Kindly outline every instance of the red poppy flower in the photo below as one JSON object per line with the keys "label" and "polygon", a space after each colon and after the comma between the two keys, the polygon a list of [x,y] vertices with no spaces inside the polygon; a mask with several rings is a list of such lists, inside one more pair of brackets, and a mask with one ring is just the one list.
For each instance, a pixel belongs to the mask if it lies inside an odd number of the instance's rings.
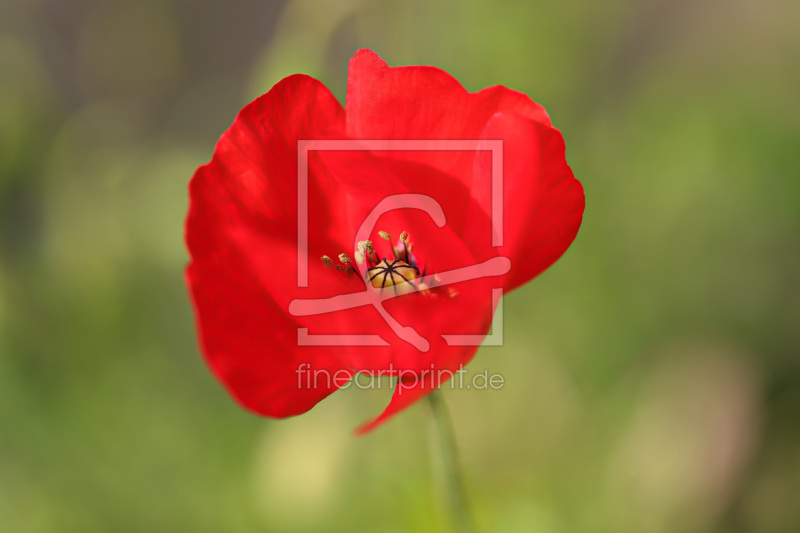
{"label": "red poppy flower", "polygon": [[211,161],[197,169],[190,186],[190,206],[185,237],[192,260],[185,275],[192,297],[203,351],[211,370],[244,407],[268,417],[287,417],[307,411],[358,372],[398,376],[402,379],[384,413],[361,429],[368,430],[425,395],[472,358],[478,346],[457,340],[482,338],[489,330],[496,303],[493,289],[512,290],[541,273],[563,254],[578,233],[584,206],[583,190],[566,163],[563,139],[542,108],[525,95],[498,85],[472,94],[441,69],[418,66],[391,68],[370,50],[360,50],[350,60],[345,108],[315,79],[301,75],[289,76],[244,108],[219,141]]}

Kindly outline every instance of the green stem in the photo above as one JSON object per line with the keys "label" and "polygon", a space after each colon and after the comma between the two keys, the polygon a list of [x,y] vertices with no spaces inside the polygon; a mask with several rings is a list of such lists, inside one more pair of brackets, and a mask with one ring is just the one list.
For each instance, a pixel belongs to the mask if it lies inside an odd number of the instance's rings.
{"label": "green stem", "polygon": [[442,481],[444,496],[450,514],[450,518],[454,531],[458,533],[473,533],[477,531],[470,512],[466,496],[463,479],[459,463],[457,447],[452,422],[441,392],[437,390],[427,396],[433,416],[433,427],[441,459]]}

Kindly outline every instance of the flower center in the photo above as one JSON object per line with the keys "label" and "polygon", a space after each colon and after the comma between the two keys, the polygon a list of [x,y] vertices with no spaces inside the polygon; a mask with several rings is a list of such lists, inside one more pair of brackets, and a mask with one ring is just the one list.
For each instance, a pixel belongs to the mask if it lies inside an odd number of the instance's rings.
{"label": "flower center", "polygon": [[403,283],[411,283],[419,276],[419,272],[417,268],[410,265],[397,257],[390,263],[385,257],[378,265],[367,269],[367,278],[371,283],[373,287],[379,288],[383,288]]}
{"label": "flower center", "polygon": [[[358,243],[358,250],[354,255],[356,263],[366,266],[364,282],[379,290],[390,288],[396,292],[401,291],[405,293],[418,291],[427,296],[432,295],[442,291],[431,292],[437,286],[438,276],[426,273],[427,264],[420,271],[420,264],[415,254],[414,245],[410,240],[408,232],[403,231],[397,240],[392,244],[392,237],[384,231],[378,231],[379,237],[387,242],[392,251],[390,256],[380,255],[372,241],[362,241]],[[322,256],[321,260],[324,266],[335,271],[338,275],[348,278],[358,278],[358,269],[353,266],[353,262],[347,254],[343,253],[338,256],[340,265],[327,256]],[[449,289],[444,291],[448,296],[453,297],[457,294],[455,290]]]}

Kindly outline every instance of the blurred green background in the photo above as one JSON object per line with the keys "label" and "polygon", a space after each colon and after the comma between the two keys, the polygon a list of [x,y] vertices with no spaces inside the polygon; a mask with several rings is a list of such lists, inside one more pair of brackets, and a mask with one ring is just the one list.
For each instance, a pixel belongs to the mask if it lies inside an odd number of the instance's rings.
{"label": "blurred green background", "polygon": [[576,243],[555,267],[505,300],[505,347],[481,349],[471,368],[504,374],[506,385],[501,391],[448,391],[474,511],[485,532],[783,533],[800,530],[800,80],[800,3],[785,0],[552,2],[374,1],[217,2],[181,0],[4,0],[0,5],[0,532],[88,532],[439,531],[444,523],[429,451],[428,412],[419,404],[367,437],[353,438],[352,429],[384,408],[389,392],[352,389],[334,395],[305,416],[283,421],[262,420],[240,410],[208,373],[197,351],[193,319],[181,276],[187,257],[182,241],[187,181],[243,105],[289,73],[303,72],[321,79],[343,100],[348,58],[356,48],[371,47],[391,64],[431,64],[443,67],[472,91],[498,83],[523,91],[546,106],[567,140],[568,159],[586,191],[588,209]]}

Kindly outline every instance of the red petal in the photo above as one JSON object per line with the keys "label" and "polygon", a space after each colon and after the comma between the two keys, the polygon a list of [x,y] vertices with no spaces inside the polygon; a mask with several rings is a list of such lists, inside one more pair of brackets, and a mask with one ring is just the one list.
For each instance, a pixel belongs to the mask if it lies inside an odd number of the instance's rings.
{"label": "red petal", "polygon": [[[501,111],[514,112],[547,125],[551,122],[544,109],[524,94],[501,86],[490,87],[476,93],[469,93],[450,75],[438,68],[425,66],[388,67],[384,61],[370,50],[358,50],[349,63],[346,109],[347,133],[350,138],[377,139],[395,139],[478,140],[486,123],[494,113]],[[473,154],[469,152],[399,152],[392,152],[392,157],[421,162],[462,180],[469,187]]]}
{"label": "red petal", "polygon": [[[364,424],[357,429],[357,434],[362,435],[368,433],[425,396],[435,391],[438,387],[443,385],[446,380],[441,381],[428,379],[423,379],[404,384],[397,384],[391,400],[385,410],[377,417],[371,421]],[[459,367],[455,367],[451,369],[443,369],[455,373]],[[446,372],[441,374],[447,379],[451,379]]]}
{"label": "red petal", "polygon": [[[201,345],[207,362],[212,371],[241,405],[259,414],[272,417],[286,417],[306,412],[348,380],[353,373],[344,367],[341,362],[318,348],[297,347],[297,326],[263,291],[245,265],[230,255],[221,255],[215,260],[224,264],[202,261],[193,262],[187,270],[186,279],[192,294]],[[316,380],[313,386],[304,378],[312,368],[336,379]],[[237,276],[232,267],[243,267]]]}
{"label": "red petal", "polygon": [[[187,281],[194,303],[201,341],[207,360],[213,371],[239,401],[252,410],[268,416],[287,416],[306,411],[333,390],[335,386],[310,389],[298,387],[296,369],[301,363],[313,363],[315,368],[349,372],[325,351],[298,348],[296,323],[270,299],[261,282],[264,271],[253,270],[252,251],[239,235],[259,234],[270,239],[270,252],[288,248],[296,250],[297,140],[323,137],[331,132],[341,134],[344,124],[344,113],[339,103],[321,83],[309,77],[297,75],[282,80],[266,94],[245,107],[218,143],[211,162],[198,169],[190,185],[190,210],[186,225],[186,240],[192,261],[187,270]],[[310,184],[316,203],[311,204],[311,219],[334,234],[337,230],[335,218],[330,216],[326,195],[334,193],[335,184],[319,179]],[[276,283],[295,282],[291,278],[276,279]]]}
{"label": "red petal", "polygon": [[[583,188],[566,163],[564,142],[559,130],[511,113],[498,113],[487,123],[481,138],[503,141],[503,245],[499,250],[499,254],[510,258],[512,265],[504,286],[507,291],[522,285],[546,269],[562,255],[573,241],[581,224],[584,208]],[[483,211],[491,211],[491,189],[481,185],[491,182],[491,168],[486,158],[476,157],[473,178],[473,206],[481,206]],[[464,237],[466,243],[483,243],[492,239],[485,223],[467,225]],[[478,256],[485,252],[476,248]],[[469,216],[468,222],[476,218]]]}

